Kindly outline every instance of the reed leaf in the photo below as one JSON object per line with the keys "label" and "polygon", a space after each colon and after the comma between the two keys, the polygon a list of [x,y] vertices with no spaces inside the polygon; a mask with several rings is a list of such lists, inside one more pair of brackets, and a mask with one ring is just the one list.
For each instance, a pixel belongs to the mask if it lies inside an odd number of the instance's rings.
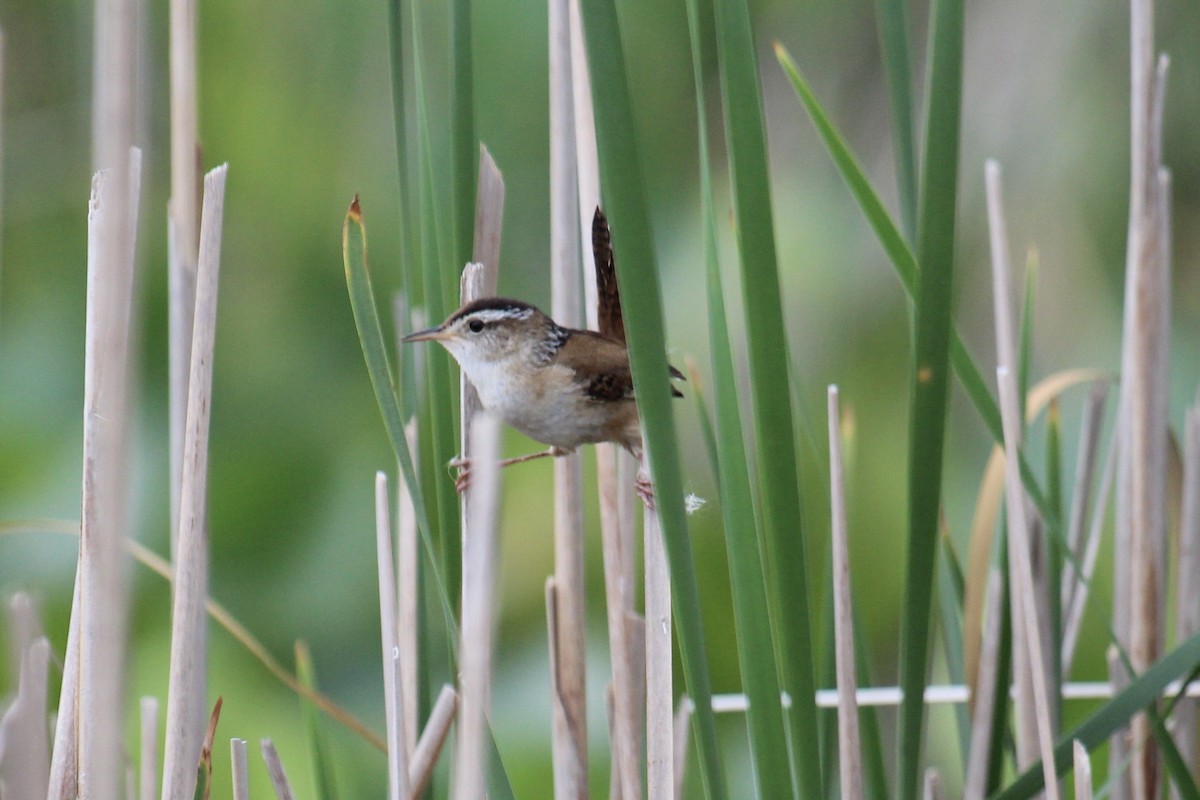
{"label": "reed leaf", "polygon": [[459,268],[471,259],[474,236],[476,183],[478,144],[475,130],[471,0],[454,0],[453,8],[451,45],[454,77],[451,114],[453,147],[452,157],[454,230],[453,265]]}
{"label": "reed leaf", "polygon": [[[333,761],[327,737],[321,723],[317,707],[301,695],[304,722],[310,750],[310,762],[313,768],[315,779],[314,797],[318,800],[337,800],[338,796],[333,768]],[[295,648],[296,675],[301,684],[314,694],[318,692],[315,670],[310,652],[305,642],[296,641]]]}
{"label": "reed leaf", "polygon": [[906,8],[905,0],[876,0],[876,13],[891,107],[900,214],[907,239],[911,242],[916,240],[917,207],[918,193],[916,155]]}
{"label": "reed leaf", "polygon": [[[915,298],[918,269],[916,257],[870,184],[844,139],[834,126],[807,82],[784,47],[776,42],[776,56],[843,178],[871,226],[910,298]],[[979,370],[957,331],[951,331],[950,361],[964,390],[997,444],[1003,441],[999,408]],[[1051,532],[1060,530],[1060,521],[1054,515],[1023,453],[1020,466],[1023,485]]]}
{"label": "reed leaf", "polygon": [[705,796],[712,800],[727,797],[711,703],[711,686],[700,610],[699,593],[683,503],[683,489],[668,381],[660,288],[636,139],[631,135],[635,127],[615,4],[610,0],[583,0],[581,7],[593,92],[602,192],[613,233],[633,379],[635,383],[670,572],[677,636],[685,681],[696,708],[693,723]]}
{"label": "reed leaf", "polygon": [[437,567],[438,559],[423,494],[420,490],[413,459],[407,443],[392,371],[388,359],[368,267],[366,233],[359,201],[356,195],[350,207],[343,226],[343,258],[350,301],[366,364],[388,437],[399,464],[402,477],[411,489],[411,499],[423,543],[429,555],[432,576],[451,639],[457,636],[455,619],[445,580]]}
{"label": "reed leaf", "polygon": [[705,411],[701,418],[714,455],[713,464],[718,478],[733,599],[740,669],[749,704],[746,714],[756,786],[760,797],[784,798],[794,795],[784,731],[779,678],[774,660],[762,656],[773,651],[768,605],[755,516],[731,344],[718,261],[702,49],[707,38],[698,0],[688,0],[687,7],[697,108],[702,225],[707,281],[709,330],[715,409],[715,427]]}
{"label": "reed leaf", "polygon": [[740,265],[748,350],[764,556],[768,572],[776,651],[783,686],[794,702],[787,718],[795,777],[803,796],[820,797],[823,778],[820,763],[820,726],[814,700],[815,678],[809,592],[789,384],[789,365],[779,283],[764,127],[753,33],[746,0],[714,0],[714,15]]}
{"label": "reed leaf", "polygon": [[909,491],[909,526],[904,608],[901,625],[900,685],[905,697],[900,708],[898,795],[905,800],[915,800],[921,789],[920,751],[925,710],[923,696],[929,657],[930,612],[935,573],[948,388],[949,354],[952,328],[952,290],[962,68],[963,8],[962,0],[936,0],[932,6],[929,89],[917,246],[919,268],[914,313],[915,336],[908,469]]}

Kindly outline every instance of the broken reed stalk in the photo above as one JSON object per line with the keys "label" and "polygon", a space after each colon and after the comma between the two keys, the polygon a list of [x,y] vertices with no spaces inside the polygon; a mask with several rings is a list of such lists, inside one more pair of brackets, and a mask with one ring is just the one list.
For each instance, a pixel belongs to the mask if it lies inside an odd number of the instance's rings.
{"label": "broken reed stalk", "polygon": [[168,312],[171,556],[175,559],[178,540],[179,493],[182,475],[183,442],[188,392],[188,374],[197,276],[200,173],[201,168],[197,142],[196,0],[171,0],[169,20],[170,124],[171,193],[168,205]]}
{"label": "broken reed stalk", "polygon": [[232,788],[233,800],[249,800],[249,785],[247,751],[247,741],[239,738],[230,738]]}
{"label": "broken reed stalk", "polygon": [[[556,689],[551,701],[555,800],[581,800],[587,796],[587,762],[584,551],[581,460],[577,453],[554,459],[555,493],[555,558],[552,627],[549,634],[556,639],[551,667]],[[548,0],[550,152],[550,211],[551,315],[561,325],[577,328],[585,324],[579,299],[581,279],[581,244],[569,12],[570,0]]]}
{"label": "broken reed stalk", "polygon": [[31,597],[26,591],[16,591],[7,603],[8,629],[7,645],[9,660],[9,673],[15,681],[19,676],[25,651],[37,638],[44,635],[43,630]]}
{"label": "broken reed stalk", "polygon": [[39,636],[23,649],[16,696],[0,719],[0,784],[5,792],[5,797],[20,800],[46,797],[49,775],[49,743],[46,736],[48,671],[51,653],[48,640]]}
{"label": "broken reed stalk", "polygon": [[[465,265],[460,278],[460,305],[484,297],[495,296],[497,292],[500,249],[505,194],[503,178],[485,145],[480,144],[479,172],[477,181],[475,223],[472,262]],[[477,392],[468,379],[465,372],[460,372],[460,455],[468,460],[470,455],[470,428],[472,421],[481,408]],[[470,486],[462,494],[460,505],[462,523],[465,530],[469,506]]]}
{"label": "broken reed stalk", "polygon": [[261,744],[261,750],[276,797],[280,800],[293,800],[294,796],[283,765],[271,739],[262,739]]}
{"label": "broken reed stalk", "polygon": [[487,743],[496,605],[497,539],[499,524],[499,422],[484,411],[475,417],[471,431],[473,457],[471,503],[463,540],[462,621],[458,655],[461,702],[452,794],[456,800],[475,800],[485,796],[488,751]]}
{"label": "broken reed stalk", "polygon": [[[1188,410],[1185,416],[1184,433],[1182,445],[1183,457],[1182,505],[1179,532],[1176,610],[1176,642],[1183,641],[1200,631],[1200,398],[1197,404]],[[1197,701],[1191,698],[1179,700],[1174,713],[1176,744],[1190,770],[1194,773],[1196,768],[1197,730]]]}
{"label": "broken reed stalk", "polygon": [[89,206],[87,304],[85,329],[84,450],[80,550],[80,659],[77,738],[78,758],[77,786],[69,790],[97,800],[114,800],[120,792],[122,756],[120,738],[114,732],[123,730],[124,647],[127,625],[126,561],[121,543],[127,520],[128,456],[126,435],[129,422],[128,393],[131,380],[130,325],[141,153],[128,145],[132,134],[132,53],[114,52],[123,43],[133,50],[132,13],[122,3],[97,3],[96,38],[95,160],[110,167],[95,174]]}
{"label": "broken reed stalk", "polygon": [[1045,656],[1038,617],[1033,611],[1036,606],[1032,570],[1032,552],[1028,537],[1030,528],[1026,519],[1026,499],[1019,472],[1020,415],[1015,377],[1005,365],[996,368],[997,382],[999,386],[1005,445],[1006,507],[1008,526],[1010,571],[1016,576],[1012,594],[1013,618],[1023,623],[1019,629],[1014,623],[1013,643],[1022,638],[1028,654],[1028,668],[1031,678],[1037,742],[1043,768],[1046,797],[1050,800],[1057,800],[1059,791],[1055,767],[1052,722],[1049,694],[1049,667]]}
{"label": "broken reed stalk", "polygon": [[839,771],[842,797],[846,800],[863,800],[863,782],[858,713],[856,698],[857,684],[853,624],[853,614],[848,541],[838,388],[832,384],[827,391],[828,439],[830,468],[832,557],[836,678],[839,699],[838,712]]}
{"label": "broken reed stalk", "polygon": [[392,541],[392,529],[388,503],[388,486],[386,474],[377,471],[375,478],[375,511],[382,661],[387,752],[388,796],[390,800],[408,800],[407,773],[407,750],[402,746],[403,702],[397,665],[398,647],[396,585]]}
{"label": "broken reed stalk", "polygon": [[654,509],[646,508],[644,514],[645,605],[646,677],[646,745],[647,797],[651,800],[669,800],[675,796],[674,775],[672,651],[671,584],[664,542],[657,514]]}
{"label": "broken reed stalk", "polygon": [[138,800],[155,800],[158,796],[158,771],[159,767],[158,748],[159,700],[152,696],[145,696],[140,699],[140,731]]}
{"label": "broken reed stalk", "polygon": [[196,765],[207,718],[206,676],[208,573],[207,483],[212,378],[224,196],[227,165],[219,166],[205,176],[196,299],[188,389],[188,404],[180,501],[179,533],[172,598],[171,654],[164,751],[163,800],[186,800],[193,795],[196,778]]}
{"label": "broken reed stalk", "polygon": [[1075,740],[1073,744],[1073,763],[1075,786],[1075,800],[1092,800],[1093,795],[1092,788],[1091,765],[1088,753],[1082,742]]}

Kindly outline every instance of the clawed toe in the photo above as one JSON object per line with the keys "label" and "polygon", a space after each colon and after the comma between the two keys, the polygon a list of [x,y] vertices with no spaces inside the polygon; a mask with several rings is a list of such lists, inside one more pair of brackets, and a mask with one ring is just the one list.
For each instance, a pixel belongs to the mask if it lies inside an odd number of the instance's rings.
{"label": "clawed toe", "polygon": [[463,456],[457,456],[448,462],[447,467],[458,471],[455,480],[455,491],[460,495],[469,487],[470,481],[470,459]]}
{"label": "clawed toe", "polygon": [[634,487],[637,495],[649,510],[655,510],[654,486],[648,477],[640,474],[635,480]]}

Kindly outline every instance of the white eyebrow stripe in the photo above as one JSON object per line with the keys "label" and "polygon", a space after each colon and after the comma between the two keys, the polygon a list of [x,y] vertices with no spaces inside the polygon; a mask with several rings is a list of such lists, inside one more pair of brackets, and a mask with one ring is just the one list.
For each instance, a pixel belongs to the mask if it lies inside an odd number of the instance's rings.
{"label": "white eyebrow stripe", "polygon": [[485,309],[477,311],[466,316],[470,319],[477,319],[484,322],[496,322],[508,320],[522,320],[527,319],[532,315],[533,310],[529,308],[517,308],[498,309]]}

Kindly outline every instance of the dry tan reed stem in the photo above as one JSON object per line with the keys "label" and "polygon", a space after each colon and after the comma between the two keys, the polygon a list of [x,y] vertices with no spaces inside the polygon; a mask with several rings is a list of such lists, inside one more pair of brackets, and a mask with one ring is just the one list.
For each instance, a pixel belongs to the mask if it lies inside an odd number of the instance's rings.
{"label": "dry tan reed stem", "polygon": [[646,685],[646,729],[647,797],[651,800],[674,800],[674,774],[672,653],[671,649],[672,633],[670,578],[663,537],[656,512],[648,507],[644,514]]}
{"label": "dry tan reed stem", "polygon": [[[1167,266],[1162,259],[1156,173],[1161,161],[1161,99],[1161,90],[1156,90],[1154,68],[1154,16],[1152,0],[1131,0],[1131,173],[1122,358],[1121,415],[1125,418],[1119,470],[1118,531],[1123,534],[1116,564],[1129,564],[1118,573],[1127,586],[1114,586],[1114,622],[1119,640],[1127,647],[1133,669],[1139,672],[1152,663],[1161,648],[1162,629],[1160,588],[1164,533],[1165,415],[1167,376],[1161,369],[1169,322],[1165,294]],[[1130,771],[1130,786],[1134,800],[1148,800],[1155,795],[1158,777],[1156,749],[1149,742]],[[1146,715],[1135,716],[1130,729],[1133,740],[1142,742],[1149,730]]]}
{"label": "dry tan reed stem", "polygon": [[131,380],[130,323],[141,152],[129,147],[133,118],[131,88],[133,78],[132,53],[116,53],[113,48],[123,43],[133,48],[133,9],[115,1],[97,4],[96,39],[95,159],[112,167],[95,176],[89,212],[87,312],[85,342],[84,409],[84,457],[80,546],[81,612],[79,710],[77,742],[79,765],[77,792],[90,800],[115,800],[121,792],[122,758],[120,732],[124,725],[123,698],[128,591],[125,574],[127,564],[121,544],[127,521],[129,389]]}
{"label": "dry tan reed stem", "polygon": [[[1108,391],[1107,381],[1095,381],[1086,401],[1081,424],[1067,535],[1067,546],[1074,559],[1064,562],[1061,584],[1060,605],[1064,612],[1070,607],[1079,577],[1075,565],[1083,556],[1085,545],[1083,534],[1087,527],[1089,503],[1093,487],[1104,408]],[[1069,674],[1064,670],[1064,678]]]}
{"label": "dry tan reed stem", "polygon": [[172,608],[172,641],[164,752],[163,800],[188,800],[194,793],[197,763],[207,720],[206,682],[208,567],[207,490],[209,426],[212,395],[212,368],[215,334],[226,164],[205,175],[196,305],[194,320],[180,504],[179,533]]}
{"label": "dry tan reed stem", "polygon": [[5,800],[44,800],[47,795],[50,757],[47,736],[47,694],[50,645],[43,636],[28,644],[23,654],[15,698],[0,719],[0,784],[3,788]]}
{"label": "dry tan reed stem", "polygon": [[936,769],[931,767],[925,771],[923,785],[923,796],[924,800],[942,800],[943,794],[940,777]]}
{"label": "dry tan reed stem", "polygon": [[262,739],[261,744],[261,750],[276,797],[280,800],[293,800],[294,796],[283,765],[271,739]]}
{"label": "dry tan reed stem", "polygon": [[[325,695],[303,684],[276,659],[260,641],[223,606],[210,598],[206,604],[208,614],[277,679],[298,696],[311,703],[326,714],[383,753],[387,752],[385,741],[350,713],[333,702]],[[137,561],[169,581],[174,580],[169,564],[159,556],[135,541],[126,539],[124,545]],[[70,639],[68,639],[68,658],[71,652]]]}
{"label": "dry tan reed stem", "polygon": [[395,686],[393,697],[393,707],[390,713],[396,721],[396,747],[395,752],[399,754],[400,770],[398,776],[399,795],[404,800],[410,800],[413,796],[410,784],[411,754],[416,742],[410,742],[407,737],[404,724],[405,700],[402,688],[402,660],[398,646],[392,653],[387,679]]}
{"label": "dry tan reed stem", "polygon": [[1093,795],[1092,788],[1091,763],[1087,750],[1080,741],[1076,740],[1073,743],[1073,753],[1075,788],[1075,800],[1092,800]]}
{"label": "dry tan reed stem", "polygon": [[841,418],[837,386],[832,385],[827,388],[828,441],[829,451],[831,502],[831,523],[836,679],[839,699],[838,713],[839,772],[843,800],[862,800],[863,786],[858,710],[856,701],[857,681],[853,626],[853,613],[840,422]]}
{"label": "dry tan reed stem", "polygon": [[[1012,283],[1002,191],[1000,166],[995,160],[985,162],[985,180],[992,269],[995,334],[998,364],[1013,368],[1017,363],[1011,295]],[[1013,638],[1012,653],[1013,673],[1015,685],[1017,764],[1020,770],[1037,761],[1037,732],[1035,726],[1036,712],[1034,706],[1032,681],[1034,676],[1030,666],[1026,639],[1016,634]],[[1014,598],[1012,612],[1014,630],[1021,631],[1026,624],[1021,615],[1036,613],[1032,605],[1026,606],[1015,599],[1018,595],[1015,571],[1010,573],[1011,593]],[[1018,417],[1016,434],[1005,434],[1020,436],[1021,422]],[[1030,558],[1027,550],[1020,556],[1023,560]]]}
{"label": "dry tan reed stem", "polygon": [[19,676],[25,652],[29,645],[43,634],[43,629],[31,597],[27,592],[16,591],[7,603],[8,628],[7,645],[9,664],[9,673],[15,681]]}
{"label": "dry tan reed stem", "polygon": [[[590,240],[594,210],[601,204],[598,154],[590,76],[587,61],[580,11],[579,0],[569,0],[569,25],[573,112],[580,240],[586,253]],[[590,259],[585,256],[583,289],[585,313],[588,327],[594,330],[598,329],[597,285]]]}
{"label": "dry tan reed stem", "polygon": [[484,265],[483,297],[496,294],[505,196],[505,186],[502,174],[486,146],[480,143],[479,154],[479,172],[476,191],[476,213],[472,260]]}
{"label": "dry tan reed stem", "polygon": [[[398,478],[397,563],[398,586],[397,611],[397,638],[400,655],[400,696],[402,701],[405,753],[410,766],[419,733],[418,707],[419,703],[419,567],[420,549],[417,522],[411,494],[408,486],[402,476]],[[405,424],[405,434],[409,449],[415,460],[418,455],[416,418]]]}
{"label": "dry tan reed stem", "polygon": [[[1110,737],[1109,764],[1109,797],[1124,799],[1130,797],[1130,779],[1128,773],[1128,761],[1130,749],[1128,728],[1123,728]],[[1114,695],[1128,687],[1129,677],[1116,646],[1110,644],[1105,653],[1109,681],[1113,688]]]}
{"label": "dry tan reed stem", "polygon": [[[497,290],[505,189],[502,176],[486,147],[481,144],[476,196],[476,209],[472,261],[464,266],[460,279],[460,303],[464,304],[483,297],[494,296]],[[464,373],[460,373],[460,454],[465,460],[470,458],[470,429],[472,421],[481,408],[477,392]],[[460,518],[463,531],[467,527],[470,502],[470,486],[460,500]]]}
{"label": "dry tan reed stem", "polygon": [[[1148,151],[1139,159],[1147,173],[1138,177],[1147,184],[1137,190],[1145,193],[1145,201],[1136,203],[1131,212],[1129,272],[1132,292],[1126,294],[1128,327],[1122,364],[1123,379],[1128,382],[1130,499],[1130,572],[1129,655],[1133,669],[1139,673],[1149,667],[1162,651],[1166,537],[1165,524],[1168,373],[1166,367],[1166,350],[1169,344],[1169,266],[1162,234],[1164,212],[1156,181],[1161,121],[1153,97],[1162,91],[1151,89]],[[1148,800],[1156,796],[1159,779],[1157,748],[1148,740],[1129,773],[1133,800]],[[1134,742],[1148,739],[1151,724],[1144,714],[1132,720],[1131,735]]]}
{"label": "dry tan reed stem", "polygon": [[1077,578],[1077,585],[1072,593],[1070,606],[1065,608],[1063,616],[1064,622],[1061,660],[1063,676],[1068,676],[1073,662],[1084,610],[1088,596],[1101,541],[1106,508],[1113,487],[1117,457],[1117,435],[1114,435],[1103,469],[1100,486],[1093,506],[1091,521],[1083,546],[1081,558],[1083,571],[1082,576]]}
{"label": "dry tan reed stem", "polygon": [[77,565],[69,627],[52,749],[49,785],[47,800],[73,800],[77,797],[79,688],[80,658],[80,629],[82,621],[81,602],[81,566]]}
{"label": "dry tan reed stem", "polygon": [[238,738],[230,738],[232,789],[233,800],[249,800],[249,778],[246,740]]}
{"label": "dry tan reed stem", "polygon": [[[1176,641],[1180,642],[1200,632],[1200,401],[1186,412],[1183,439],[1183,498],[1180,521],[1177,572]],[[1177,704],[1174,714],[1176,743],[1185,762],[1194,775],[1196,768],[1197,730],[1197,702],[1191,698],[1182,700]]]}
{"label": "dry tan reed stem", "polygon": [[[581,462],[576,453],[555,460],[555,611],[556,661],[552,663],[557,689],[552,702],[554,793],[556,800],[580,800],[587,797],[587,747],[583,516]],[[559,323],[569,327],[580,327],[585,323],[579,299],[581,279],[581,245],[569,9],[571,0],[548,0],[550,151],[551,316]]]}
{"label": "dry tan reed stem", "polygon": [[615,796],[621,800],[640,800],[642,793],[640,762],[643,738],[641,720],[644,651],[643,619],[633,609],[634,582],[628,565],[632,562],[633,540],[632,524],[627,525],[620,508],[619,460],[623,451],[610,443],[595,446],[599,489],[602,545],[608,634],[612,670],[613,718],[610,727],[611,756],[616,777]]}
{"label": "dry tan reed stem", "polygon": [[158,795],[158,748],[159,702],[157,698],[152,696],[144,696],[140,700],[139,795],[139,800],[154,800]]}
{"label": "dry tan reed stem", "polygon": [[499,525],[499,422],[493,415],[483,412],[477,415],[472,425],[473,484],[468,525],[464,530],[463,553],[461,642],[458,649],[461,699],[454,770],[453,795],[457,800],[476,800],[484,796],[487,770],[487,720],[489,711],[494,632],[496,611],[497,536]]}
{"label": "dry tan reed stem", "polygon": [[[477,392],[464,371],[460,371],[460,457],[468,462],[471,457],[471,424],[482,408]],[[464,266],[460,276],[460,303],[464,305],[476,299],[486,296],[484,286],[486,279],[484,263],[470,262]],[[472,488],[469,484],[460,495],[460,513],[461,525],[464,532],[469,524],[470,502]],[[464,567],[466,555],[463,551]]]}
{"label": "dry tan reed stem", "polygon": [[407,783],[407,753],[401,745],[402,703],[400,684],[394,662],[397,655],[397,609],[391,522],[388,501],[388,482],[384,472],[376,472],[374,489],[376,532],[383,684],[387,749],[388,797],[392,800],[408,800]]}
{"label": "dry tan reed stem", "polygon": [[1023,626],[1014,631],[1014,642],[1023,637],[1028,654],[1028,667],[1031,679],[1037,739],[1044,772],[1046,797],[1050,800],[1057,800],[1059,793],[1053,754],[1053,735],[1049,693],[1049,665],[1044,653],[1039,621],[1033,610],[1037,605],[1034,596],[1029,527],[1026,517],[1025,496],[1019,471],[1020,415],[1015,378],[1006,365],[996,369],[1000,395],[1006,454],[1006,502],[1011,572],[1016,575],[1013,594],[1014,620],[1023,620]]}
{"label": "dry tan reed stem", "polygon": [[690,743],[691,719],[695,707],[688,695],[682,695],[677,705],[674,721],[674,783],[675,793],[674,800],[682,800],[685,780],[687,761],[687,755]]}
{"label": "dry tan reed stem", "polygon": [[200,164],[197,141],[196,0],[171,0],[169,24],[171,195],[168,206],[168,309],[171,538],[171,554],[174,561],[178,536],[179,491],[182,475],[183,439],[186,414],[198,251]]}
{"label": "dry tan reed stem", "polygon": [[[613,788],[613,796],[622,800],[638,800],[642,797],[641,760],[643,737],[641,714],[644,683],[643,622],[634,607],[635,558],[633,477],[636,468],[632,458],[622,449],[608,443],[595,446],[604,569],[608,633],[614,697],[614,714],[610,734],[610,750],[618,785]],[[594,210],[601,204],[598,157],[590,77],[587,62],[578,0],[569,0],[570,52],[575,145],[575,157],[580,240],[586,253],[590,240]],[[598,307],[594,262],[585,255],[583,262],[583,289],[585,318],[590,329],[598,329]]]}
{"label": "dry tan reed stem", "polygon": [[970,743],[964,789],[963,800],[982,800],[986,796],[988,764],[991,750],[991,734],[997,708],[997,689],[1000,643],[1004,621],[1002,606],[1004,588],[1003,578],[998,568],[989,568],[986,603],[987,613],[981,643],[977,682],[972,694],[973,702]]}
{"label": "dry tan reed stem", "polygon": [[433,772],[436,761],[449,732],[451,724],[454,720],[458,704],[458,694],[451,685],[443,685],[415,749],[410,767],[409,784],[414,797],[420,797],[427,787]]}

